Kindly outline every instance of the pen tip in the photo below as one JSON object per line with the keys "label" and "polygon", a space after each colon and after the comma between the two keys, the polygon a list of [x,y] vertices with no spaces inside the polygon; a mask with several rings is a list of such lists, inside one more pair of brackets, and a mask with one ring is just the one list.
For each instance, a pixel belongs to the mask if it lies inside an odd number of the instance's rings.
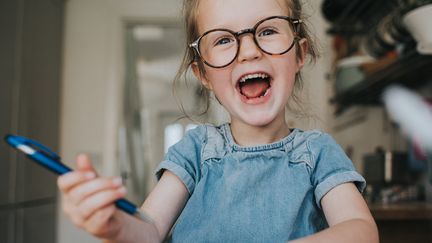
{"label": "pen tip", "polygon": [[136,216],[142,220],[148,223],[153,224],[154,222],[152,218],[144,212],[139,209],[137,209],[137,211],[135,213]]}
{"label": "pen tip", "polygon": [[4,140],[7,141],[8,141],[8,140],[11,135],[9,134],[5,134],[4,136]]}

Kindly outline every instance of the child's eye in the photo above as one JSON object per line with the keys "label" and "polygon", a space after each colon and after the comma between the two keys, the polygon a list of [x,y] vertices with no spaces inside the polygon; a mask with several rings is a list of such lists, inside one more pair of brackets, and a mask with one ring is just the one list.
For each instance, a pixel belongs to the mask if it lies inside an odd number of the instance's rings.
{"label": "child's eye", "polygon": [[215,46],[220,45],[228,44],[229,43],[233,41],[232,39],[227,37],[222,37],[224,38],[220,38],[215,42]]}
{"label": "child's eye", "polygon": [[278,33],[273,29],[268,28],[266,29],[265,29],[261,31],[260,31],[258,36],[267,36],[272,35]]}

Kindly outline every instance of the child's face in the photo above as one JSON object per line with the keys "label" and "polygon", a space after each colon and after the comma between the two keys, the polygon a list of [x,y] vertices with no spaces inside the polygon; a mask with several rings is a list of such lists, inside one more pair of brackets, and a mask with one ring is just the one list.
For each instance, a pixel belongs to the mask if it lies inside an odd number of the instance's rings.
{"label": "child's face", "polygon": [[[252,34],[245,34],[240,36],[240,47],[238,55],[231,64],[223,68],[213,68],[205,65],[206,77],[201,77],[201,81],[205,86],[213,91],[220,102],[231,115],[231,122],[240,122],[255,126],[265,126],[276,120],[284,119],[285,108],[293,89],[296,74],[304,64],[304,58],[298,59],[296,55],[296,48],[292,48],[289,52],[279,55],[270,55],[261,51],[255,43]],[[289,11],[284,0],[200,0],[197,19],[199,34],[218,28],[223,28],[235,31],[251,28],[259,21],[270,16],[290,16]],[[246,86],[240,85],[240,79],[247,74],[259,74],[254,77],[265,75],[270,76],[264,80],[259,80],[255,82],[248,82]],[[301,39],[300,43],[302,48],[306,47],[305,41]],[[199,77],[196,63],[193,67],[195,73]]]}

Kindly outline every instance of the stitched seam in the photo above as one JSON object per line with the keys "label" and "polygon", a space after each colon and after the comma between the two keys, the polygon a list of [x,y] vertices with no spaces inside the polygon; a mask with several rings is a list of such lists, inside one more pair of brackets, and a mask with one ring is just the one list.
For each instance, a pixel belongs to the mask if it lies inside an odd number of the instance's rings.
{"label": "stitched seam", "polygon": [[201,169],[204,163],[204,152],[206,147],[208,143],[208,130],[207,125],[204,125],[205,130],[205,134],[202,139],[202,143],[203,145],[201,149],[200,156],[200,162],[199,160],[200,168],[201,173],[202,171]]}

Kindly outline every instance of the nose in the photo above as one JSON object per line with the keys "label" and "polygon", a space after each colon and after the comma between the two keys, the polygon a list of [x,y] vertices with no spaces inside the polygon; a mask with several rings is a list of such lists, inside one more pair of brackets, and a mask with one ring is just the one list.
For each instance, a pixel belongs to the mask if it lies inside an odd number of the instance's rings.
{"label": "nose", "polygon": [[239,46],[238,61],[241,62],[249,61],[253,60],[258,59],[262,56],[262,52],[261,51],[255,42],[253,38],[253,35],[249,34],[243,36],[241,36],[239,42]]}

